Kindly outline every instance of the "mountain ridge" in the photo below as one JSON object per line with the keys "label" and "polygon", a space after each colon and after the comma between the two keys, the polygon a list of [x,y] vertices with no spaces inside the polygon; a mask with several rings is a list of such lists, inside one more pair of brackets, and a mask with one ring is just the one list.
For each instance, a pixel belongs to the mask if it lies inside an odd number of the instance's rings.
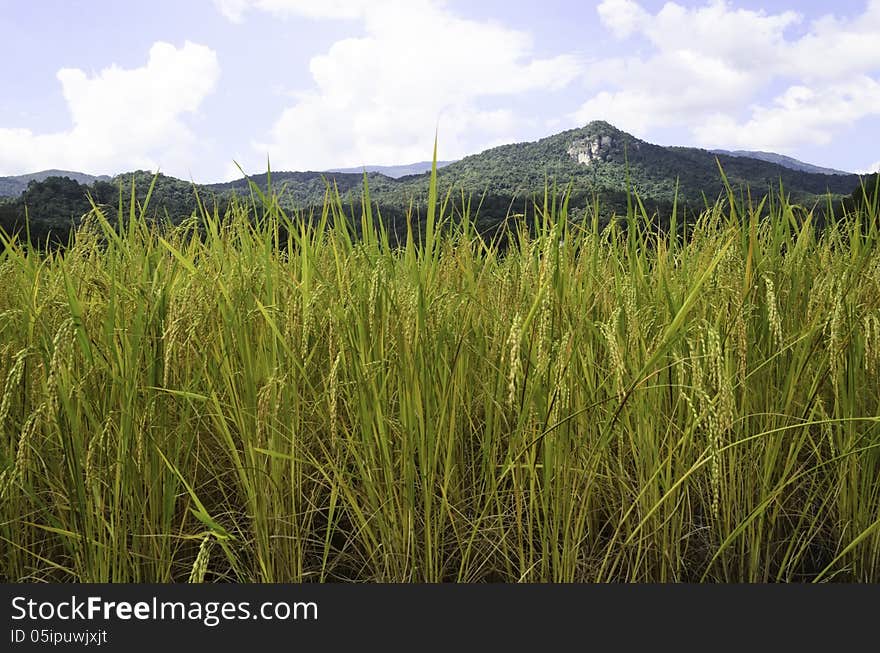
{"label": "mountain ridge", "polygon": [[[617,128],[605,121],[593,121],[582,127],[571,129],[533,141],[518,142],[498,146],[454,160],[437,161],[438,170],[459,164],[463,170],[473,169],[474,162],[493,154],[508,153],[507,148],[521,148],[546,142],[572,138],[566,149],[575,162],[588,166],[619,160],[620,150],[614,151],[613,145],[624,145],[636,153],[644,145],[655,155],[661,154],[661,150],[683,154],[693,161],[693,152],[704,152],[725,157],[724,161],[735,158],[742,158],[774,164],[787,169],[813,174],[851,176],[855,174],[808,163],[778,153],[744,150],[704,149],[679,146],[660,146],[639,139]],[[421,161],[415,163],[395,165],[374,165],[332,168],[321,171],[281,171],[273,174],[277,176],[306,178],[316,175],[361,175],[366,172],[370,175],[381,175],[389,179],[398,180],[425,175],[431,170],[431,161]],[[112,175],[95,175],[74,171],[51,169],[28,174],[0,177],[0,197],[15,197],[23,192],[30,181],[42,181],[50,176],[67,177],[82,184],[90,184],[96,181],[109,181],[126,177],[134,171]],[[210,182],[198,185],[213,189],[232,188],[245,183],[246,177],[226,182]],[[552,165],[553,160],[544,160],[544,168],[563,170],[567,167],[569,173],[577,171],[569,166]],[[598,137],[599,141],[588,141],[591,134]],[[603,144],[602,137],[611,139]]]}
{"label": "mountain ridge", "polygon": [[[570,215],[582,215],[598,196],[603,219],[626,213],[634,190],[648,213],[668,217],[676,200],[682,209],[694,214],[728,193],[728,185],[733,192],[761,196],[783,190],[793,202],[808,206],[825,206],[829,196],[836,201],[850,195],[862,179],[856,174],[826,174],[796,170],[774,162],[692,148],[663,146],[646,142],[601,120],[532,141],[501,145],[460,159],[438,169],[437,180],[441,198],[451,192],[452,211],[469,197],[479,204],[478,220],[484,225],[496,225],[511,213],[533,214],[532,198],[542,196],[547,187],[568,188]],[[235,196],[250,198],[252,183],[265,192],[269,181],[268,172],[226,182],[198,184],[147,171],[134,171],[82,186],[72,179],[55,177],[31,184],[20,197],[0,202],[0,227],[22,229],[25,212],[48,230],[61,226],[68,228],[90,209],[87,192],[99,203],[116,204],[120,185],[126,198],[135,183],[137,200],[142,203],[154,177],[156,181],[150,204],[150,214],[180,222],[198,209],[194,188],[202,202],[216,202],[220,211]],[[281,207],[287,211],[322,207],[328,192],[337,191],[356,214],[365,177],[363,169],[357,172],[273,171],[270,176]],[[424,173],[394,178],[380,172],[366,172],[371,201],[384,217],[403,226],[411,209],[417,219],[425,214],[430,174]]]}
{"label": "mountain ridge", "polygon": [[857,174],[827,175],[798,171],[772,162],[713,153],[697,148],[660,146],[637,138],[603,121],[594,121],[582,127],[564,131],[535,141],[500,146],[462,159],[438,172],[440,179],[456,177],[475,190],[488,179],[498,178],[498,170],[503,170],[502,179],[495,179],[510,191],[528,188],[538,191],[547,177],[563,183],[570,181],[593,190],[610,190],[626,192],[629,184],[644,197],[672,200],[678,187],[679,195],[698,201],[704,192],[714,196],[725,188],[718,166],[719,162],[732,185],[760,187],[762,192],[779,183],[799,196],[820,195],[827,193],[848,193],[857,181]]}
{"label": "mountain ridge", "polygon": [[[335,173],[345,173],[360,174],[365,171],[369,173],[379,173],[392,178],[397,179],[407,176],[424,174],[431,171],[433,161],[421,161],[416,163],[393,165],[371,165],[335,168],[328,169],[322,172]],[[455,162],[455,160],[447,160],[443,161],[437,161],[437,167],[440,168]]]}
{"label": "mountain ridge", "polygon": [[789,168],[806,172],[814,172],[820,174],[853,174],[848,172],[807,163],[789,156],[780,154],[773,152],[746,150],[735,150],[713,149],[709,152],[725,155],[757,159],[775,163]]}

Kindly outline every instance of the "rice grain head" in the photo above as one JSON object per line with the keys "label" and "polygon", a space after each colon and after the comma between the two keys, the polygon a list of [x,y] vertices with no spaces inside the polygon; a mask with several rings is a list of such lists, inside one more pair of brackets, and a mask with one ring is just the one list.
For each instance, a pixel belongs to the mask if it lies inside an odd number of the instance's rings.
{"label": "rice grain head", "polygon": [[842,293],[842,289],[839,286],[835,296],[834,307],[829,326],[829,362],[832,384],[836,397],[839,393],[839,377],[842,373],[843,358],[842,341],[842,325],[844,309]]}
{"label": "rice grain head", "polygon": [[4,428],[7,419],[8,419],[11,407],[13,395],[20,387],[22,381],[25,365],[25,361],[29,352],[27,349],[23,349],[16,355],[13,363],[7,375],[2,400],[0,403],[0,431]]}
{"label": "rice grain head", "polygon": [[197,556],[194,562],[187,583],[203,583],[205,578],[210,558],[211,536],[210,532],[202,539]]}
{"label": "rice grain head", "polygon": [[778,310],[775,289],[773,282],[769,277],[765,275],[764,279],[766,287],[766,299],[768,315],[768,319],[774,344],[778,348],[782,348],[783,336],[781,320]]}
{"label": "rice grain head", "polygon": [[14,464],[11,469],[7,469],[3,479],[3,484],[0,488],[0,498],[5,498],[14,485],[23,483],[30,459],[31,442],[40,422],[47,405],[43,402],[29,417],[21,429],[17,445],[17,450]]}
{"label": "rice grain head", "polygon": [[622,397],[624,392],[624,378],[626,369],[621,349],[618,340],[616,330],[616,325],[621,311],[620,307],[617,307],[608,322],[601,323],[599,327],[605,338],[612,369],[614,375],[616,392],[618,397]]}
{"label": "rice grain head", "polygon": [[521,371],[521,363],[519,354],[521,335],[520,331],[521,325],[521,317],[518,312],[513,320],[507,341],[507,347],[509,363],[508,382],[508,397],[507,399],[508,407],[512,407],[516,399],[517,382]]}
{"label": "rice grain head", "polygon": [[328,379],[330,411],[329,409],[331,443],[335,442],[338,429],[338,378],[339,368],[342,357],[342,353],[340,350],[337,354],[330,371]]}

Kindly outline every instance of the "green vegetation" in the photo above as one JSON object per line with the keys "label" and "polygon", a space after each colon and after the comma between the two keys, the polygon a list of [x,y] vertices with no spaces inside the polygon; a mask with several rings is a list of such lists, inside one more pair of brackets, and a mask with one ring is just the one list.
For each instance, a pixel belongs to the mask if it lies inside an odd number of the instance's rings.
{"label": "green vegetation", "polygon": [[[100,206],[113,222],[125,202],[129,202],[134,192],[134,203],[143,205],[149,189],[151,211],[143,216],[150,221],[178,223],[198,213],[199,199],[199,188],[190,183],[160,174],[156,175],[145,171],[138,171],[108,180],[98,180],[87,186],[67,176],[51,176],[39,181],[31,181],[20,197],[0,203],[0,229],[40,246],[56,247],[67,243],[72,232],[92,209],[93,204]],[[221,213],[225,212],[230,194],[206,192],[206,201],[215,201]]]}
{"label": "green vegetation", "polygon": [[[717,154],[701,149],[657,146],[637,139],[605,122],[598,121],[533,142],[500,146],[445,166],[437,172],[440,192],[454,191],[449,211],[463,213],[467,199],[460,201],[461,195],[475,198],[480,207],[476,227],[489,234],[513,212],[533,217],[532,198],[542,195],[548,180],[571,188],[568,200],[571,210],[583,212],[599,197],[603,226],[613,214],[626,214],[630,191],[638,192],[649,214],[657,213],[666,222],[676,202],[678,211],[692,217],[727,193],[718,169],[720,163],[733,190],[744,195],[751,192],[758,197],[782,187],[792,203],[814,209],[821,223],[829,196],[839,204],[861,183],[857,175],[812,173],[753,158]],[[66,241],[70,227],[89,209],[87,194],[104,197],[102,181],[74,190],[49,179],[42,182],[33,181],[25,194],[0,207],[0,227],[9,232],[24,232],[26,209],[31,217],[31,242]],[[221,215],[232,196],[250,197],[252,183],[266,193],[269,175],[263,174],[224,183],[197,185],[160,174],[147,218],[178,223],[197,213],[196,192],[207,203],[218,202]],[[272,172],[272,179],[280,207],[287,211],[322,211],[328,181],[348,203],[361,204],[362,174],[306,172]],[[368,173],[371,197],[397,239],[406,238],[405,216],[412,204],[425,214],[430,174],[415,175],[394,179],[378,172]],[[117,176],[110,181],[127,198],[135,187],[140,203],[150,183],[150,173],[140,171]]]}
{"label": "green vegetation", "polygon": [[880,173],[876,173],[865,178],[862,182],[852,193],[850,197],[852,204],[852,210],[857,210],[870,212],[871,208],[877,204],[880,193]]}
{"label": "green vegetation", "polygon": [[[541,190],[547,178],[573,183],[575,187],[589,190],[626,192],[629,184],[646,200],[673,202],[678,187],[678,198],[704,208],[704,195],[712,202],[724,191],[716,160],[720,161],[734,190],[750,186],[755,193],[762,194],[780,183],[799,201],[831,193],[848,193],[858,182],[857,175],[830,175],[806,173],[769,162],[748,158],[715,154],[701,149],[678,147],[664,147],[644,142],[601,121],[595,121],[582,128],[563,132],[534,142],[501,146],[451,164],[439,172],[440,179],[463,185],[468,191],[513,192]],[[589,164],[579,163],[576,157],[577,152],[586,150],[592,145]]]}
{"label": "green vegetation", "polygon": [[203,227],[190,220],[164,231],[148,219],[150,192],[141,204],[119,202],[116,215],[94,208],[65,251],[44,253],[12,241],[0,255],[0,524],[3,581],[827,581],[880,581],[880,251],[876,201],[821,231],[782,197],[744,206],[733,193],[704,212],[684,237],[661,234],[635,211],[602,229],[596,212],[577,217],[550,192],[537,208],[536,232],[514,226],[504,253],[477,236],[468,210],[454,220],[432,182],[421,237],[394,249],[367,201],[354,214],[332,193],[315,216],[286,215],[273,190],[231,201],[226,214],[199,206]]}
{"label": "green vegetation", "polygon": [[48,243],[56,246],[67,241],[71,230],[76,227],[82,217],[91,210],[89,195],[97,202],[103,204],[116,202],[120,190],[107,181],[96,181],[92,187],[87,189],[71,178],[53,176],[40,181],[31,181],[22,195],[17,199],[0,205],[0,228],[10,234],[18,234],[24,238],[28,237],[32,243],[44,245]]}
{"label": "green vegetation", "polygon": [[[528,201],[535,193],[542,194],[548,179],[562,185],[571,184],[575,191],[570,201],[572,208],[584,209],[591,205],[594,194],[600,194],[606,217],[614,210],[619,214],[626,211],[628,190],[636,190],[648,208],[667,215],[677,197],[680,209],[684,204],[701,211],[726,192],[718,171],[719,161],[733,190],[762,195],[781,185],[790,195],[791,201],[809,206],[823,204],[827,195],[846,196],[860,183],[857,175],[832,175],[804,172],[763,160],[717,154],[702,149],[658,146],[640,140],[602,121],[595,121],[579,129],[569,130],[537,141],[500,146],[449,164],[438,171],[438,182],[441,192],[450,190],[476,196],[487,195],[492,201],[480,214],[481,219],[502,220],[511,205]],[[372,198],[385,208],[406,207],[413,198],[423,202],[428,192],[429,174],[395,180],[373,172],[369,178]],[[273,181],[286,187],[280,204],[288,209],[318,206],[323,202],[324,186],[320,173],[282,172],[272,174]],[[360,175],[327,175],[344,196],[359,191]],[[242,179],[230,183],[208,185],[210,189],[249,192],[249,180]],[[589,163],[579,162],[577,153],[590,150]],[[250,179],[265,191],[265,176]]]}
{"label": "green vegetation", "polygon": [[110,181],[110,177],[106,176],[96,176],[77,172],[53,169],[29,174],[13,176],[0,177],[0,199],[7,197],[18,197],[26,190],[31,182],[40,182],[52,177],[65,177],[84,185],[91,184],[97,181]]}

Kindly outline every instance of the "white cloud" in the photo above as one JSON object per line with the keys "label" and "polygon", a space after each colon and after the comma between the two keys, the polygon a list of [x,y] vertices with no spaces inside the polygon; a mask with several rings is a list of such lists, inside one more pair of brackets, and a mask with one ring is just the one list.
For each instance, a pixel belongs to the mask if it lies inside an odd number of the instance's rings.
{"label": "white cloud", "polygon": [[650,15],[633,0],[606,0],[597,7],[601,22],[611,29],[617,38],[625,38],[643,26],[646,22],[650,21]]}
{"label": "white cloud", "polygon": [[240,23],[243,19],[243,15],[248,7],[248,0],[214,0],[215,7],[229,20],[236,23]]}
{"label": "white cloud", "polygon": [[826,85],[819,91],[804,85],[793,86],[774,99],[772,106],[755,105],[747,122],[740,122],[724,114],[712,115],[694,129],[698,141],[707,145],[720,145],[769,150],[788,149],[802,143],[825,144],[831,142],[835,128],[847,126],[867,116],[880,114],[880,83],[868,77],[859,77],[846,82]]}
{"label": "white cloud", "polygon": [[362,17],[367,10],[376,4],[376,0],[222,0],[214,0],[215,5],[225,17],[233,22],[242,22],[245,13],[250,9],[268,12],[277,16],[296,15],[319,19],[354,19]]}
{"label": "white cloud", "polygon": [[77,68],[62,68],[57,74],[72,120],[72,128],[61,132],[37,134],[28,129],[0,128],[0,174],[11,174],[58,167],[94,172],[115,172],[126,169],[185,166],[194,145],[194,137],[182,119],[184,115],[196,112],[204,99],[215,87],[220,71],[215,53],[205,46],[187,42],[180,48],[158,41],[151,47],[146,65],[136,69],[124,69],[113,65],[92,76]]}
{"label": "white cloud", "polygon": [[[688,8],[669,1],[654,15],[632,0],[606,0],[597,7],[600,20],[619,39],[634,37],[654,48],[647,56],[609,58],[593,63],[586,72],[587,85],[594,93],[571,117],[579,122],[602,118],[643,135],[652,128],[677,126],[689,128],[697,141],[703,145],[757,148],[788,148],[803,144],[823,144],[832,139],[836,130],[866,116],[880,115],[877,80],[880,68],[880,0],[870,0],[862,14],[846,20],[827,15],[805,26],[803,16],[791,11],[772,13],[735,8],[723,0],[712,0],[702,7]],[[795,27],[802,28],[800,36],[789,36]]]}
{"label": "white cloud", "polygon": [[[375,0],[369,3],[322,4],[322,16],[341,18],[359,17],[364,34],[335,42],[327,52],[313,58],[309,64],[315,87],[298,94],[296,102],[283,111],[264,141],[254,146],[263,155],[268,152],[273,168],[308,169],[417,161],[431,156],[435,129],[439,127],[440,158],[455,158],[481,147],[507,139],[531,119],[516,109],[517,95],[527,92],[560,89],[580,74],[580,64],[574,57],[566,55],[543,59],[533,58],[531,36],[495,23],[463,19],[429,0]],[[261,10],[317,17],[312,5],[292,0],[258,0],[248,5]]]}
{"label": "white cloud", "polygon": [[880,160],[879,160],[862,169],[857,171],[857,174],[871,174],[875,173],[880,172]]}

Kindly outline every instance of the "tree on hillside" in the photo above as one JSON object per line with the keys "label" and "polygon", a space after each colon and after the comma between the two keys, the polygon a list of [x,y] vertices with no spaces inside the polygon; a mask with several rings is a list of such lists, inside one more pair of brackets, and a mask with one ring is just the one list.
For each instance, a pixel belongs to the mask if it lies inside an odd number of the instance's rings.
{"label": "tree on hillside", "polygon": [[851,193],[851,198],[855,206],[859,207],[864,206],[866,201],[868,206],[876,206],[878,191],[878,186],[880,186],[880,173],[875,173],[864,179],[862,183]]}

